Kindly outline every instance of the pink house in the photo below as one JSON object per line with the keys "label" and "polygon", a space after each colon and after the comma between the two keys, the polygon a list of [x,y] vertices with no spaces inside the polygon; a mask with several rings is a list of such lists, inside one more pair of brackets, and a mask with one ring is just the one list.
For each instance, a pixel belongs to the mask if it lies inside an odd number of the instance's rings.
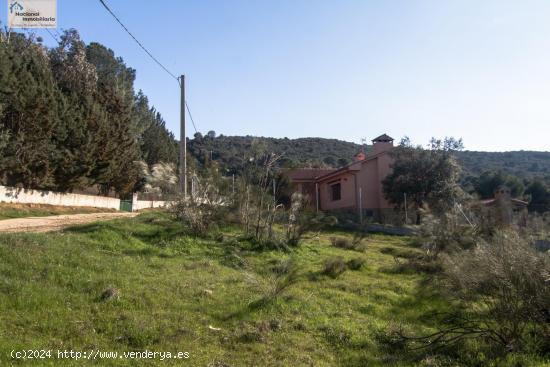
{"label": "pink house", "polygon": [[390,153],[393,148],[393,138],[385,134],[374,139],[372,148],[367,154],[363,151],[357,153],[352,163],[338,169],[327,170],[313,169],[299,169],[289,172],[289,178],[299,192],[309,196],[312,204],[318,211],[347,211],[356,213],[364,218],[371,217],[378,219],[383,218],[385,212],[391,211],[392,205],[388,203],[384,196],[382,182],[391,171],[392,159]]}

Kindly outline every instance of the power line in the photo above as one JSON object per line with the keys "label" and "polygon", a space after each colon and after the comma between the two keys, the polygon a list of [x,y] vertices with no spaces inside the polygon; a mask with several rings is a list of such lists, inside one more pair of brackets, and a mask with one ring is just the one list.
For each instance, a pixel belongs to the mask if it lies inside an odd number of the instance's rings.
{"label": "power line", "polygon": [[[27,28],[23,28],[24,31],[27,32],[27,36],[31,37],[32,36],[37,36],[37,34],[34,30],[34,29]],[[54,40],[58,43],[60,43],[59,42],[56,36],[52,34],[50,30],[46,27],[42,28],[45,29]],[[41,25],[44,25],[42,24],[38,23]]]}
{"label": "power line", "polygon": [[141,43],[128,29],[107,5],[104,1],[105,0],[99,0],[99,1],[105,8],[115,19],[122,27],[143,50],[148,54],[150,58],[154,61],[165,71],[173,78],[179,82],[179,78],[177,77],[172,73],[145,48]]}
{"label": "power line", "polygon": [[192,116],[191,112],[187,103],[187,101],[185,101],[185,106],[187,110],[191,121],[194,128],[195,132],[198,132],[194,121]]}
{"label": "power line", "polygon": [[[147,54],[152,60],[156,63],[166,72],[180,84],[181,82],[179,77],[177,77],[171,72],[156,58],[152,54],[152,53],[147,50],[143,45],[129,30],[114,13],[107,5],[104,0],[98,0],[103,6],[114,18],[121,26],[130,36]],[[197,128],[186,100],[185,102],[185,106],[189,115],[191,121],[194,128],[195,132],[198,132]]]}
{"label": "power line", "polygon": [[61,38],[61,36],[55,27],[54,30],[55,34],[60,40]]}
{"label": "power line", "polygon": [[54,40],[58,43],[59,43],[59,42],[58,38],[54,35],[53,34],[48,28],[44,28]]}

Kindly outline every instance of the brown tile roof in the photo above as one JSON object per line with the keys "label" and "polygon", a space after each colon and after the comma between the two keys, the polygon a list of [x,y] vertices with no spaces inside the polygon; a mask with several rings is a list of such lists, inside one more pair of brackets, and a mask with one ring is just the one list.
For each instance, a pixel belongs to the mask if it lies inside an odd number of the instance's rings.
{"label": "brown tile roof", "polygon": [[[526,207],[530,204],[527,202],[522,200],[516,199],[509,199],[512,204],[518,207]],[[483,205],[490,206],[496,204],[499,200],[500,199],[492,198],[491,199],[487,199],[481,200],[480,201]]]}
{"label": "brown tile roof", "polygon": [[300,168],[298,169],[292,169],[287,171],[286,174],[291,180],[295,181],[299,180],[302,181],[313,181],[317,177],[325,175],[335,171],[335,169],[329,169],[307,168]]}
{"label": "brown tile roof", "polygon": [[374,142],[381,141],[379,142],[384,142],[393,141],[394,139],[388,135],[387,134],[384,134],[372,140]]}

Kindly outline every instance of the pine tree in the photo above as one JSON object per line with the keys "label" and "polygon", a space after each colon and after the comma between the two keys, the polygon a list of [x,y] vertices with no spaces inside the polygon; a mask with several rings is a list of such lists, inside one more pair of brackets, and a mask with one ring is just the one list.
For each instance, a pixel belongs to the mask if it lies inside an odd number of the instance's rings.
{"label": "pine tree", "polygon": [[21,34],[12,34],[9,44],[4,42],[0,43],[0,68],[2,72],[0,76],[0,103],[2,110],[0,124],[2,131],[3,158],[0,169],[3,182],[8,185],[30,188],[54,188],[55,184],[52,172],[51,159],[55,147],[52,142],[52,136],[58,120],[56,90],[55,84],[46,53],[43,47]]}

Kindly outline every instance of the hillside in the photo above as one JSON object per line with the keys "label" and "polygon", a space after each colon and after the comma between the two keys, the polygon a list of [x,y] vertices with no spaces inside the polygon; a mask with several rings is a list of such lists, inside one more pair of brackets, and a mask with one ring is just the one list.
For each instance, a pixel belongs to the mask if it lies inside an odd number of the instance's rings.
{"label": "hillside", "polygon": [[[210,159],[210,156],[224,168],[233,173],[238,172],[254,141],[264,145],[267,151],[282,155],[281,166],[298,166],[309,167],[328,166],[337,167],[350,162],[354,155],[362,147],[358,144],[334,139],[316,138],[301,138],[297,139],[242,136],[221,136],[213,138],[207,136],[190,140],[188,144],[191,154],[202,163]],[[515,151],[511,152],[490,152],[464,151],[458,153],[458,159],[463,166],[466,174],[473,175],[478,175],[485,171],[502,170],[509,174],[522,178],[544,177],[550,174],[550,152]]]}
{"label": "hillside", "polygon": [[301,138],[297,139],[242,136],[222,136],[213,138],[206,136],[193,139],[188,142],[189,152],[202,164],[211,158],[231,173],[239,172],[253,145],[262,145],[266,151],[281,155],[280,165],[285,167],[302,166],[307,167],[330,166],[336,167],[349,163],[354,155],[360,150],[361,145],[335,139],[313,138]]}
{"label": "hillside", "polygon": [[466,151],[458,153],[458,159],[468,173],[478,175],[483,172],[501,170],[512,175],[522,178],[547,177],[550,175],[550,152],[523,151],[501,152],[491,152]]}

